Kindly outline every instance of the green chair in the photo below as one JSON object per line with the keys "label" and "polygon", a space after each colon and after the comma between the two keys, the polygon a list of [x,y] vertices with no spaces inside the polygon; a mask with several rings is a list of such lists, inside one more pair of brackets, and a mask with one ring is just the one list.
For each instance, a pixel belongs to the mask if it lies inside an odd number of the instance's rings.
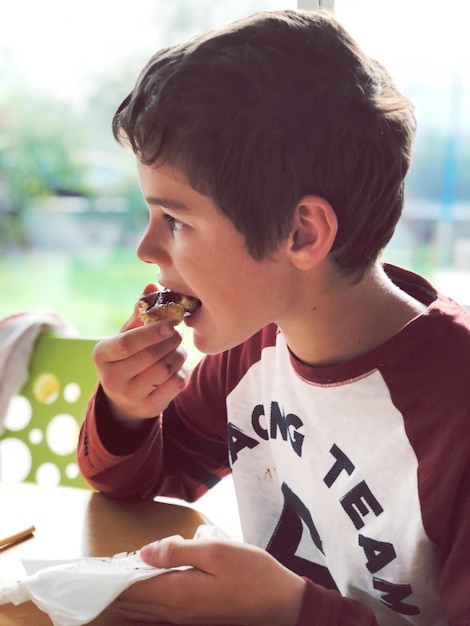
{"label": "green chair", "polygon": [[91,353],[97,341],[88,339],[64,337],[48,333],[40,335],[35,345],[30,364],[29,378],[19,393],[10,400],[5,422],[5,429],[0,439],[0,479],[6,482],[33,482],[45,485],[63,485],[81,487],[90,487],[79,473],[76,457],[76,451],[79,429],[84,418],[88,401],[97,384],[97,374],[91,359]]}

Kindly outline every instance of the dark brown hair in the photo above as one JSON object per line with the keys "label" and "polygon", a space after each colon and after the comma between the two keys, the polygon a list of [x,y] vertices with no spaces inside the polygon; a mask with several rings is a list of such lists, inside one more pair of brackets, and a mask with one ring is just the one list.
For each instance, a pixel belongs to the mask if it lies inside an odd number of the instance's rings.
{"label": "dark brown hair", "polygon": [[415,127],[413,105],[396,87],[382,66],[365,55],[346,31],[329,13],[287,10],[254,15],[155,54],[140,75],[134,89],[118,109],[113,120],[113,131],[118,142],[129,143],[140,160],[147,164],[169,163],[182,169],[193,188],[209,196],[245,238],[248,251],[257,260],[267,257],[290,232],[294,207],[303,194],[316,194],[326,199],[334,209],[340,226],[331,252],[339,265],[348,270],[362,269],[375,260],[392,235],[403,207],[404,179],[408,169]]}

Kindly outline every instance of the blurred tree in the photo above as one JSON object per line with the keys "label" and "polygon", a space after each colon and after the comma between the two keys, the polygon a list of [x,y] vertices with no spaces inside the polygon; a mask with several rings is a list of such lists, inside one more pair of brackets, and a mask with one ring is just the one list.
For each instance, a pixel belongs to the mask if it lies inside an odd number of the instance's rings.
{"label": "blurred tree", "polygon": [[71,106],[45,97],[31,90],[24,91],[11,88],[3,102],[0,112],[0,241],[12,241],[24,245],[28,244],[23,226],[25,212],[31,203],[31,199],[51,195],[87,195],[89,191],[84,182],[83,174],[84,168],[74,157],[77,149],[86,144],[86,138]]}

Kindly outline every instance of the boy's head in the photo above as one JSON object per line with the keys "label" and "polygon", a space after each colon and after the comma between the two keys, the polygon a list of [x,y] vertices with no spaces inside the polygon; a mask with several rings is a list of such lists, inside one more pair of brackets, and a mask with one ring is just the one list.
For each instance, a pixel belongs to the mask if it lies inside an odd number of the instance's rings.
{"label": "boy's head", "polygon": [[399,92],[382,66],[365,56],[348,34],[328,13],[289,10],[255,15],[155,54],[142,72],[133,91],[120,106],[113,120],[113,131],[117,140],[129,142],[139,159],[146,164],[168,163],[181,169],[194,189],[210,197],[244,237],[249,254],[259,260],[269,255],[290,232],[294,208],[301,197],[310,193],[327,199],[337,215],[338,231],[331,253],[341,268],[358,271],[372,263],[391,237],[403,207],[404,179],[408,169],[414,132],[413,105]]}

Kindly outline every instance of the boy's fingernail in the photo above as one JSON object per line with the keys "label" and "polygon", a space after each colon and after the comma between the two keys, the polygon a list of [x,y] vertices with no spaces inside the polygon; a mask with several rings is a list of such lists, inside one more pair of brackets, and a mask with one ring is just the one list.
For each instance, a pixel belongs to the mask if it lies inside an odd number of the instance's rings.
{"label": "boy's fingernail", "polygon": [[149,544],[144,546],[140,549],[140,555],[143,560],[147,560],[151,559],[154,553],[154,548],[153,544]]}
{"label": "boy's fingernail", "polygon": [[175,329],[171,326],[165,323],[160,325],[160,334],[163,336],[167,337],[173,334],[174,330]]}
{"label": "boy's fingernail", "polygon": [[140,557],[146,562],[151,564],[156,555],[158,551],[158,547],[161,542],[158,540],[145,545],[140,549]]}

